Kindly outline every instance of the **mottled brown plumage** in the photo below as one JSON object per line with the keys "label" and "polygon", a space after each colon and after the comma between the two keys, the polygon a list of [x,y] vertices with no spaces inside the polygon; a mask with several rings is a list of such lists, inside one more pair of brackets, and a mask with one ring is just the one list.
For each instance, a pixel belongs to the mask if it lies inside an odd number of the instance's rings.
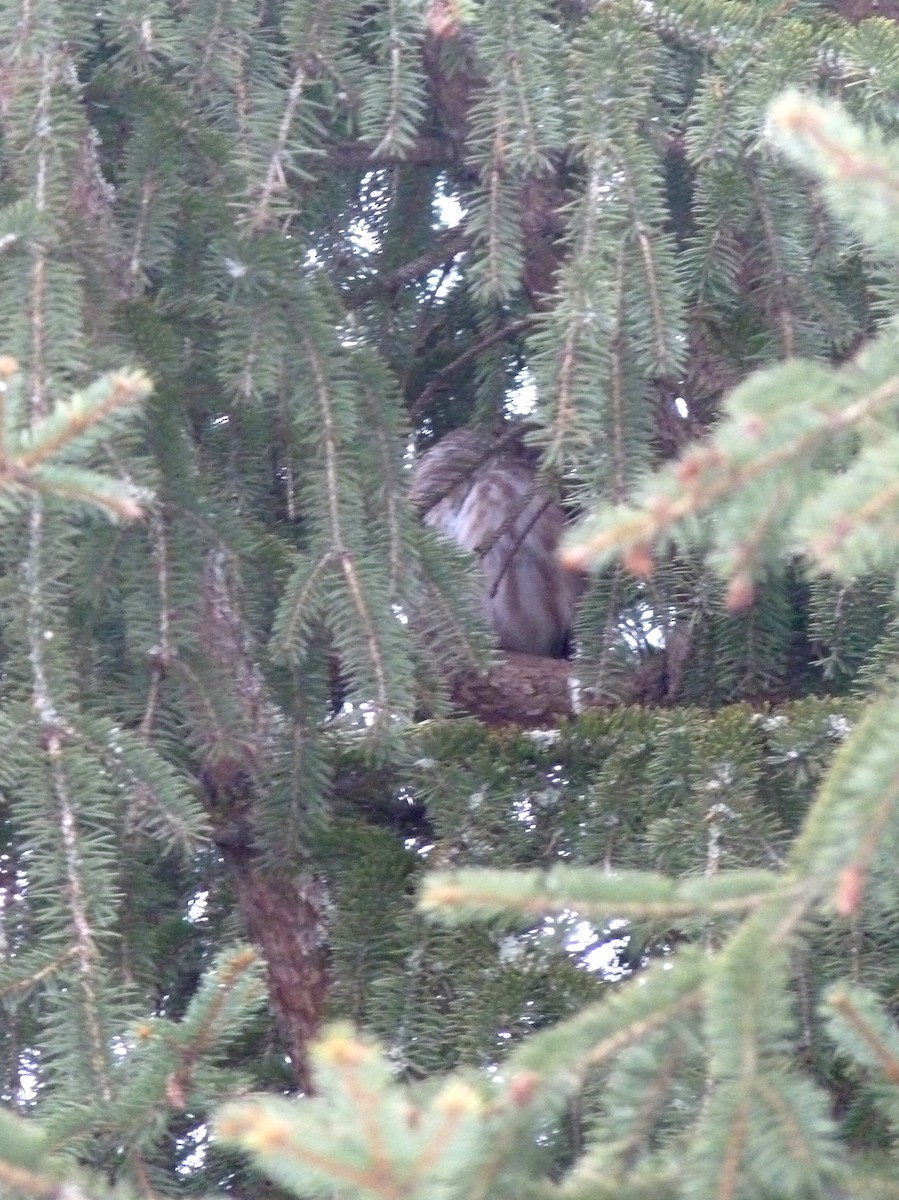
{"label": "mottled brown plumage", "polygon": [[574,608],[581,585],[580,577],[563,568],[555,555],[565,522],[565,511],[543,486],[531,461],[519,449],[499,448],[487,435],[471,430],[457,430],[445,436],[423,456],[415,472],[411,500],[423,511],[425,522],[479,557],[483,573],[483,604],[501,649],[558,658],[566,654]]}

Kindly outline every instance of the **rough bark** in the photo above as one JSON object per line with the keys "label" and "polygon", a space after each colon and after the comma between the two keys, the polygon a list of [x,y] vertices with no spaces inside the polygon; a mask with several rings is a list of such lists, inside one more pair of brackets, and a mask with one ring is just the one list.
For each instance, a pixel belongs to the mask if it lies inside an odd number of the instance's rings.
{"label": "rough bark", "polygon": [[673,697],[668,661],[664,654],[640,664],[629,678],[617,683],[614,695],[587,682],[597,677],[597,665],[506,652],[488,673],[460,672],[450,680],[453,701],[459,708],[492,726],[510,724],[531,728],[555,725],[590,708],[606,708],[614,705],[668,703]]}
{"label": "rough bark", "polygon": [[213,552],[204,566],[200,642],[213,677],[221,676],[223,690],[229,689],[229,706],[219,714],[213,694],[197,704],[197,740],[206,750],[199,774],[214,837],[233,879],[247,934],[262,952],[266,965],[270,1008],[300,1089],[308,1094],[312,1089],[308,1048],[320,1025],[328,994],[328,954],[323,883],[300,862],[269,864],[256,850],[254,832],[256,781],[274,737],[277,714],[252,651],[252,644],[225,558]]}
{"label": "rough bark", "polygon": [[250,938],[261,950],[266,963],[266,974],[270,1006],[275,1023],[288,1055],[298,1088],[306,1095],[314,1091],[307,1048],[319,1029],[329,990],[329,968],[323,882],[310,874],[296,875],[268,873],[248,848],[229,847],[223,853],[232,870],[242,915]]}

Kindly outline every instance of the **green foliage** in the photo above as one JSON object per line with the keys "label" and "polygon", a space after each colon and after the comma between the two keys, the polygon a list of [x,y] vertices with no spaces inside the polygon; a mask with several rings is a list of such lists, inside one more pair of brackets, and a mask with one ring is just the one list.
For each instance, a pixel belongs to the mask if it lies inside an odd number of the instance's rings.
{"label": "green foliage", "polygon": [[[0,7],[0,1089],[0,1191],[5,1196],[259,1195],[244,1150],[284,1194],[359,1197],[740,1198],[895,1196],[898,948],[896,707],[897,287],[899,25],[881,16],[849,23],[834,5],[685,0],[578,5],[537,0],[210,2],[40,0]],[[488,667],[491,647],[472,596],[472,563],[422,530],[406,499],[411,450],[472,419],[499,426],[534,397],[529,439],[575,509],[606,502],[571,538],[569,554],[598,575],[580,615],[580,693],[609,704],[540,734],[452,718],[447,677]],[[310,1034],[324,1014],[362,1027],[335,1026],[306,1062]],[[644,675],[653,709],[615,704]]]}

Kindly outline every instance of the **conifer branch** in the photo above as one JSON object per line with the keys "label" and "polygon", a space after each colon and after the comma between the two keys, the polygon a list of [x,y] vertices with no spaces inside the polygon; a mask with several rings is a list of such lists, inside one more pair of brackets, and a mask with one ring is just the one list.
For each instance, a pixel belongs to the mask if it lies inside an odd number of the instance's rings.
{"label": "conifer branch", "polygon": [[71,1182],[61,1185],[57,1172],[44,1173],[11,1163],[0,1158],[0,1180],[10,1194],[28,1196],[38,1200],[92,1200],[92,1196]]}
{"label": "conifer branch", "polygon": [[875,1007],[874,998],[867,993],[860,993],[843,985],[839,985],[828,992],[825,1003],[852,1034],[854,1038],[864,1049],[864,1054],[855,1054],[864,1064],[876,1069],[886,1081],[899,1088],[899,1055],[895,1027],[890,1016]]}
{"label": "conifer branch", "polygon": [[78,965],[93,1082],[106,1102],[111,1099],[106,1043],[98,1013],[100,987],[97,978],[100,958],[84,886],[81,848],[77,816],[64,761],[64,742],[74,739],[74,732],[60,714],[52,695],[45,663],[44,646],[52,631],[46,628],[43,595],[44,512],[40,500],[35,497],[30,510],[28,555],[24,566],[25,596],[34,706],[38,716],[52,800],[56,810],[63,853],[65,896],[68,905],[75,961]]}
{"label": "conifer branch", "polygon": [[14,978],[8,984],[0,984],[0,997],[8,996],[17,997],[35,988],[44,981],[51,979],[60,972],[63,967],[77,957],[79,947],[71,945],[63,951],[25,974]]}
{"label": "conifer branch", "polygon": [[340,551],[332,548],[328,550],[307,568],[302,586],[291,594],[289,604],[282,603],[273,647],[282,652],[289,652],[300,643],[302,630],[318,598],[322,581],[326,578],[328,570],[340,557]]}
{"label": "conifer branch", "polygon": [[[446,137],[419,135],[414,144],[407,146],[388,145],[380,152],[376,152],[371,143],[362,140],[339,141],[327,150],[329,161],[339,168],[360,167],[375,169],[404,162],[424,166],[445,166],[454,163],[458,156],[458,151],[453,141]],[[3,248],[0,238],[0,253]]]}
{"label": "conifer branch", "polygon": [[339,557],[341,569],[361,624],[361,628],[367,644],[369,661],[374,671],[376,691],[376,702],[379,716],[382,721],[389,715],[389,696],[385,666],[382,659],[380,642],[366,593],[358,572],[356,563],[352,555],[347,551],[343,551]]}
{"label": "conifer branch", "polygon": [[602,1065],[628,1047],[645,1041],[657,1030],[674,1023],[679,1018],[699,1010],[705,998],[705,988],[699,988],[687,993],[669,1005],[661,1008],[655,1013],[640,1020],[635,1021],[627,1028],[612,1034],[598,1042],[588,1050],[581,1072],[585,1075],[588,1070]]}
{"label": "conifer branch", "polygon": [[[31,344],[31,398],[32,418],[36,419],[45,415],[47,404],[46,394],[45,299],[47,255],[46,247],[42,241],[33,247],[32,256],[30,308]],[[34,121],[37,149],[34,185],[34,207],[39,216],[45,216],[48,203],[47,193],[51,151],[50,138],[52,127],[50,112],[53,85],[58,80],[51,50],[46,50],[41,57],[40,86]]]}
{"label": "conifer branch", "polygon": [[380,720],[385,720],[389,711],[389,688],[377,628],[355,558],[347,546],[341,513],[340,496],[342,482],[339,464],[338,428],[333,409],[329,386],[318,349],[306,338],[305,345],[314,378],[316,395],[322,420],[322,439],[325,461],[325,498],[328,512],[332,552],[337,558],[366,643],[368,661],[373,673],[375,688],[375,701]]}
{"label": "conifer branch", "polygon": [[699,888],[696,880],[685,886],[640,873],[618,872],[605,876],[563,867],[544,873],[520,872],[514,876],[485,869],[471,869],[450,873],[437,872],[430,875],[422,888],[420,906],[445,920],[455,921],[489,913],[518,912],[532,916],[557,915],[566,904],[574,905],[578,911],[598,920],[608,918],[612,913],[631,920],[683,920],[703,912],[721,914],[752,911],[769,901],[774,888],[788,898],[793,892],[773,875],[749,877],[747,873],[734,877],[709,879],[707,888]]}
{"label": "conifer branch", "polygon": [[150,682],[143,714],[139,727],[142,738],[147,742],[152,732],[162,684],[175,658],[175,652],[171,637],[170,584],[170,571],[166,532],[161,509],[157,506],[153,510],[150,523],[150,530],[153,546],[153,555],[159,600],[159,640],[148,652],[150,663]]}
{"label": "conifer branch", "polygon": [[83,1010],[89,1045],[89,1057],[94,1084],[104,1102],[109,1103],[112,1099],[106,1036],[100,1018],[100,991],[99,974],[100,958],[89,910],[88,898],[84,887],[81,834],[67,775],[64,767],[62,738],[58,729],[45,732],[46,751],[52,788],[59,812],[65,866],[66,894],[71,915],[83,1002]]}
{"label": "conifer branch", "polygon": [[575,424],[577,415],[577,373],[581,363],[580,352],[586,321],[598,319],[582,282],[576,273],[580,264],[589,264],[592,259],[602,192],[606,184],[604,165],[594,158],[588,162],[584,198],[579,210],[580,224],[577,233],[577,240],[564,273],[561,304],[559,310],[562,321],[562,337],[559,348],[556,382],[552,399],[552,436],[547,453],[548,461],[558,461],[565,441]]}
{"label": "conifer branch", "polygon": [[[659,280],[654,257],[652,244],[647,227],[641,220],[637,219],[635,229],[636,238],[641,258],[650,306],[652,335],[657,373],[661,375],[669,373],[672,367],[667,340],[668,323],[664,317]],[[637,199],[632,196],[632,204]]]}
{"label": "conifer branch", "polygon": [[138,217],[134,224],[134,231],[128,269],[132,281],[136,284],[142,275],[142,261],[143,245],[152,201],[156,191],[156,182],[151,179],[145,179],[141,186],[138,209]]}
{"label": "conifer branch", "polygon": [[274,147],[269,156],[267,169],[258,197],[248,221],[249,228],[255,232],[268,226],[272,202],[276,193],[284,191],[286,187],[285,154],[287,145],[308,77],[308,72],[305,64],[300,64],[296,69],[285,99],[284,109],[280,121]]}
{"label": "conifer branch", "polygon": [[752,176],[751,187],[764,234],[765,260],[771,275],[769,303],[773,304],[776,321],[780,331],[782,356],[788,359],[796,354],[796,334],[795,323],[789,302],[788,274],[783,262],[781,243],[776,234],[774,219],[768,199],[756,178]]}
{"label": "conifer branch", "polygon": [[464,368],[478,361],[486,351],[495,346],[533,328],[539,318],[532,314],[506,324],[475,340],[472,345],[432,374],[426,385],[413,402],[409,411],[410,418],[414,420],[425,413],[434,398],[451,380],[454,375]]}
{"label": "conifer branch", "polygon": [[110,416],[146,397],[152,388],[144,372],[135,371],[107,376],[87,389],[77,393],[69,400],[57,404],[52,413],[46,414],[31,425],[27,442],[20,451],[16,465],[24,473],[44,463],[48,458],[57,456],[64,447],[76,441]]}
{"label": "conifer branch", "polygon": [[613,299],[614,325],[610,345],[609,381],[608,388],[611,468],[610,472],[611,498],[619,502],[627,495],[627,454],[625,442],[626,418],[625,373],[624,353],[627,342],[624,327],[627,313],[626,302],[627,275],[626,268],[626,248],[622,246],[617,256],[613,281]]}
{"label": "conifer branch", "polygon": [[504,166],[507,155],[505,145],[508,123],[508,113],[505,106],[503,81],[500,80],[495,129],[486,174],[487,193],[486,208],[486,273],[487,285],[485,289],[487,294],[499,298],[505,296],[504,277],[506,248],[500,235],[504,187]]}
{"label": "conifer branch", "polygon": [[[766,411],[755,416],[742,412],[722,426],[712,445],[687,450],[676,465],[658,474],[656,485],[647,491],[642,509],[621,506],[594,532],[587,527],[571,537],[562,552],[562,560],[572,569],[583,569],[607,559],[617,551],[625,551],[634,572],[651,574],[651,561],[642,552],[685,519],[706,512],[725,498],[793,463],[806,464],[821,447],[831,443],[837,434],[855,428],[893,403],[899,395],[899,375],[890,376],[841,408],[831,399],[809,411],[803,432],[780,431],[783,424],[791,424],[787,406],[772,419]],[[788,365],[770,373],[771,386],[783,394],[784,383],[801,367]],[[735,392],[735,404],[744,393]]]}
{"label": "conifer branch", "polygon": [[377,450],[377,459],[380,469],[379,477],[383,482],[386,533],[388,542],[388,590],[391,597],[396,596],[400,588],[405,563],[402,530],[402,513],[405,497],[397,472],[395,430],[388,427],[379,418],[384,400],[366,380],[362,380],[362,398],[365,412],[370,416]]}
{"label": "conifer branch", "polygon": [[403,83],[404,56],[403,37],[399,25],[399,16],[397,0],[387,0],[387,50],[388,70],[387,101],[383,136],[371,153],[374,158],[392,150],[402,154],[409,140],[403,127],[409,121],[404,102],[406,98]]}
{"label": "conifer branch", "polygon": [[155,1200],[156,1193],[153,1187],[147,1162],[136,1146],[128,1148],[128,1163],[137,1183],[140,1195],[147,1200]]}

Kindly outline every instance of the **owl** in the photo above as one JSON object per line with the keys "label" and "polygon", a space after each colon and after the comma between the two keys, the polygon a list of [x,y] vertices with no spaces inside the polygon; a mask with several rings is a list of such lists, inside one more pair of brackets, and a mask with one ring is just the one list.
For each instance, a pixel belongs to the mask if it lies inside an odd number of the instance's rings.
{"label": "owl", "polygon": [[567,654],[574,611],[581,588],[581,577],[561,566],[556,553],[566,519],[564,510],[543,485],[534,466],[520,447],[504,448],[484,433],[465,429],[449,433],[423,455],[414,474],[411,499],[424,515],[424,522],[479,558],[483,608],[502,650],[558,658]]}

